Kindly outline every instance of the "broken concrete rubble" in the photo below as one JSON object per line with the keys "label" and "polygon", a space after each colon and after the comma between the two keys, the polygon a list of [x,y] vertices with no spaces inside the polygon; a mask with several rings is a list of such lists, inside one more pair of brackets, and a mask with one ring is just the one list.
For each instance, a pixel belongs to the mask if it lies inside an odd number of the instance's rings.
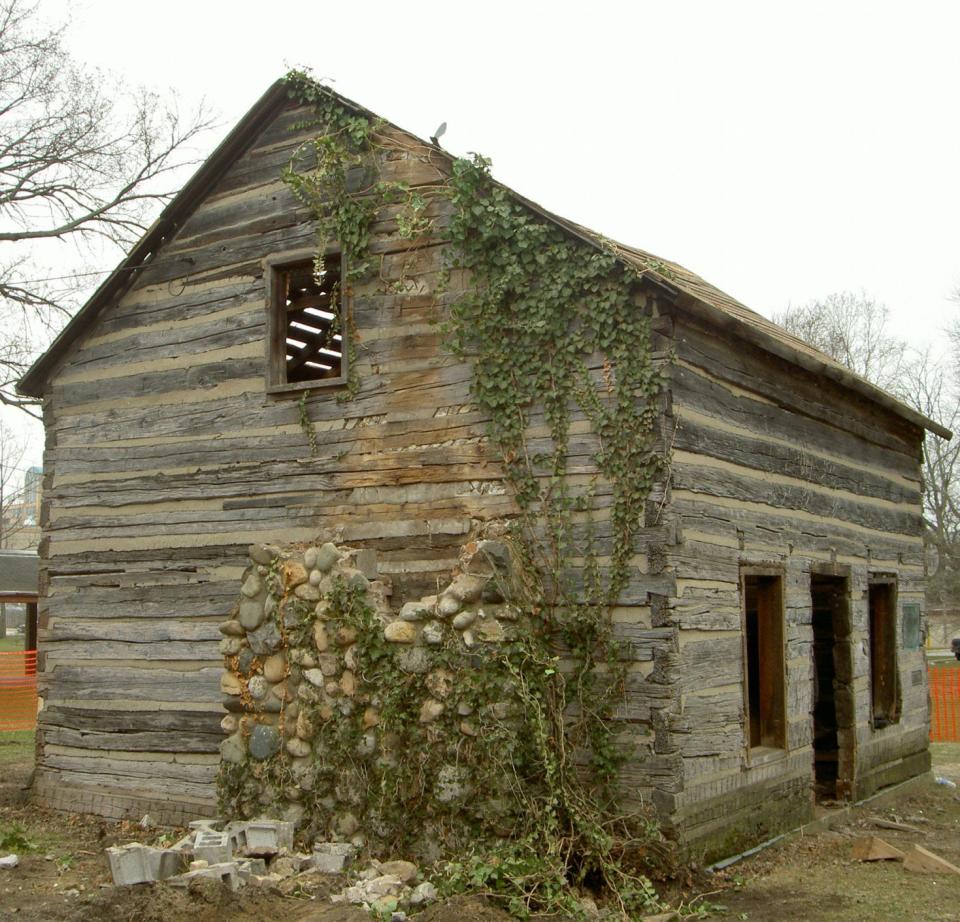
{"label": "broken concrete rubble", "polygon": [[283,849],[292,849],[294,829],[291,822],[275,820],[259,820],[228,823],[224,831],[232,840],[235,850],[251,857],[267,857],[277,854]]}
{"label": "broken concrete rubble", "polygon": [[215,864],[193,870],[170,878],[166,881],[169,885],[179,887],[188,887],[191,881],[200,878],[218,880],[235,892],[245,883],[241,877],[237,862],[231,862]]}
{"label": "broken concrete rubble", "polygon": [[181,873],[186,866],[185,857],[186,853],[172,849],[153,848],[137,843],[131,843],[126,845],[106,848],[107,855],[113,880],[116,885],[123,886],[168,879]]}
{"label": "broken concrete rubble", "polygon": [[[160,881],[175,887],[189,887],[194,880],[214,880],[234,891],[246,885],[277,888],[285,882],[297,887],[308,881],[308,875],[339,875],[349,872],[358,852],[357,845],[346,842],[317,842],[309,854],[293,852],[293,824],[287,821],[260,818],[256,820],[225,823],[217,819],[191,822],[190,833],[169,848],[154,848],[136,843],[107,850],[114,882],[117,886]],[[341,892],[330,896],[331,902],[350,903],[395,919],[406,918],[401,908],[421,907],[437,899],[438,889],[428,881],[420,881],[419,867],[411,861],[397,859],[383,862],[371,860]]]}
{"label": "broken concrete rubble", "polygon": [[304,863],[304,867],[318,874],[340,874],[345,872],[349,867],[356,852],[356,847],[349,843],[316,843],[313,853]]}
{"label": "broken concrete rubble", "polygon": [[[262,859],[293,848],[293,825],[284,821],[262,820],[229,824],[222,832],[217,827],[223,827],[222,821],[202,820],[190,823],[191,832],[169,848],[153,848],[137,843],[106,849],[114,884],[120,886],[178,878],[179,883],[197,876],[219,877],[233,889],[239,887],[243,879],[267,873],[266,863]],[[235,851],[243,854],[239,860],[233,860]]]}
{"label": "broken concrete rubble", "polygon": [[196,832],[193,848],[193,852],[196,859],[204,860],[210,865],[225,863],[231,861],[233,854],[233,843],[231,837],[226,833],[213,831],[208,829],[201,829]]}

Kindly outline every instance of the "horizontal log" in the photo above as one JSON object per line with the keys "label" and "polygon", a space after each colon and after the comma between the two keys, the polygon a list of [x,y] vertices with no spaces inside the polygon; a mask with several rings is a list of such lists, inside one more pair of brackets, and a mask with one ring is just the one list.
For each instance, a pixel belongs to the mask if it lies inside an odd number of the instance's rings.
{"label": "horizontal log", "polygon": [[[219,723],[224,713],[218,704],[208,710],[130,710],[119,706],[115,709],[72,707],[47,704],[41,712],[39,722],[45,730],[55,727],[69,729],[87,734],[117,734],[121,737],[129,734],[150,733],[161,735],[180,733],[222,736]],[[158,751],[166,748],[159,746]]]}
{"label": "horizontal log", "polygon": [[816,376],[795,366],[786,366],[781,359],[740,340],[734,341],[724,334],[686,322],[677,322],[676,345],[678,357],[694,364],[719,378],[760,395],[786,409],[814,419],[821,419],[843,432],[850,432],[877,445],[903,453],[915,460],[919,459],[923,432],[901,418],[822,376]]}
{"label": "horizontal log", "polygon": [[170,359],[201,355],[207,352],[244,345],[253,342],[265,342],[266,319],[263,305],[253,302],[243,313],[227,312],[225,318],[220,311],[212,311],[213,317],[209,323],[199,324],[165,325],[163,329],[132,333],[126,337],[97,344],[76,352],[58,377],[59,382],[76,381],[81,374],[89,381],[94,374],[113,371],[134,362],[155,362],[160,359]]}
{"label": "horizontal log", "polygon": [[686,462],[672,465],[673,489],[689,491],[704,496],[712,496],[763,504],[778,510],[796,510],[814,517],[846,523],[891,534],[900,534],[918,538],[922,532],[922,515],[919,505],[912,509],[885,507],[858,501],[836,494],[822,494],[797,484],[766,480],[750,475],[749,469],[730,470]]}
{"label": "horizontal log", "polygon": [[192,800],[203,802],[216,800],[215,779],[215,770],[202,776],[206,780],[193,782],[185,781],[180,778],[169,778],[159,774],[152,762],[137,773],[122,773],[102,770],[107,767],[102,762],[96,766],[87,764],[85,759],[72,760],[61,757],[44,758],[42,766],[46,774],[56,770],[58,783],[67,787],[94,787],[105,794],[121,791],[157,799],[165,798],[179,804]]}
{"label": "horizontal log", "polygon": [[670,369],[670,387],[678,417],[696,414],[716,425],[733,427],[737,435],[775,439],[786,445],[853,465],[858,463],[877,475],[917,484],[920,479],[917,457],[901,450],[877,445],[851,431],[812,416],[790,411],[767,400],[761,392],[754,394],[712,378],[706,371],[693,365],[678,363]]}
{"label": "horizontal log", "polygon": [[[52,645],[49,649],[58,651],[61,656],[62,645],[69,641],[83,641],[95,643],[105,641],[156,646],[161,650],[171,643],[218,642],[222,639],[217,622],[182,620],[182,616],[175,619],[148,621],[141,620],[127,621],[101,618],[84,621],[75,616],[67,618],[53,618],[41,635],[42,639]],[[234,584],[234,598],[238,597]]]}
{"label": "horizontal log", "polygon": [[145,669],[99,666],[95,668],[59,665],[43,675],[43,680],[47,685],[46,700],[52,703],[66,699],[127,700],[161,703],[196,702],[210,703],[219,699],[219,683],[222,667],[203,667],[190,671],[157,668]]}
{"label": "horizontal log", "polygon": [[919,504],[921,499],[920,485],[910,486],[864,469],[862,462],[858,465],[852,460],[849,464],[839,463],[807,450],[805,446],[795,447],[761,437],[752,437],[739,432],[731,432],[712,427],[699,421],[682,418],[674,436],[674,449],[703,455],[760,471],[796,478],[821,486],[897,503]]}
{"label": "horizontal log", "polygon": [[76,641],[53,641],[48,638],[43,650],[49,666],[65,661],[74,662],[88,660],[95,661],[116,660],[152,662],[171,662],[198,661],[210,663],[217,662],[220,658],[215,640],[202,642],[192,641],[144,642],[119,642],[92,640]]}
{"label": "horizontal log", "polygon": [[[95,750],[99,752],[122,751],[138,751],[184,753],[217,753],[224,736],[218,725],[219,715],[210,732],[201,732],[178,729],[165,732],[151,731],[135,731],[113,732],[85,731],[58,726],[44,725],[43,736],[45,744],[50,744]],[[45,764],[56,765],[45,759]]]}

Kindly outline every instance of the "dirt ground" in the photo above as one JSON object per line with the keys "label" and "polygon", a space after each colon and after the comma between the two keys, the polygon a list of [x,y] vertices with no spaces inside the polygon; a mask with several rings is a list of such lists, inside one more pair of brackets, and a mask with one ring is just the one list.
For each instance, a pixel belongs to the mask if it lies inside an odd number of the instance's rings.
{"label": "dirt ground", "polygon": [[[689,876],[697,885],[673,883],[666,892],[685,917],[752,922],[915,920],[960,920],[960,877],[912,874],[895,862],[860,863],[851,858],[851,842],[860,835],[877,835],[904,851],[916,842],[953,862],[960,863],[960,791],[930,782],[890,800],[864,805],[843,818],[828,831],[790,838],[715,875],[700,871]],[[17,851],[22,861],[15,870],[0,870],[0,919],[59,922],[188,922],[277,919],[293,922],[368,922],[370,917],[357,908],[329,904],[326,895],[343,887],[343,879],[318,878],[312,885],[293,878],[272,889],[247,887],[234,894],[213,883],[183,891],[162,884],[117,888],[111,885],[104,849],[109,845],[132,841],[155,842],[161,830],[142,830],[137,823],[114,823],[90,817],[53,813],[27,803],[27,787],[32,769],[31,734],[0,734],[0,856]],[[418,916],[418,922],[506,922],[510,917],[480,898],[458,898],[433,905]],[[935,773],[960,783],[960,744],[934,746]],[[876,818],[908,824],[917,832],[878,828]]]}
{"label": "dirt ground", "polygon": [[[792,837],[713,876],[717,892],[704,894],[696,904],[717,907],[706,913],[705,918],[747,920],[751,922],[840,922],[873,922],[877,920],[902,920],[912,922],[936,922],[960,919],[960,875],[923,875],[906,871],[898,861],[860,862],[850,857],[854,839],[875,835],[904,852],[916,843],[960,866],[960,790],[937,784],[932,780],[890,799],[883,798],[852,810],[849,816],[819,834]],[[960,783],[960,744],[936,744],[932,748],[935,775]],[[916,831],[904,831],[880,827],[878,819],[912,826]]]}

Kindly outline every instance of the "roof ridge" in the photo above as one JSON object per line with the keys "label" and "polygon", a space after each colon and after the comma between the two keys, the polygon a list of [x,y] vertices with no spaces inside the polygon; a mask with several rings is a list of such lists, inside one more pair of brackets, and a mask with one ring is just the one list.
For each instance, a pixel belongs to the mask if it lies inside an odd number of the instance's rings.
{"label": "roof ridge", "polygon": [[[688,307],[696,307],[724,325],[732,320],[742,335],[755,344],[815,373],[825,374],[911,422],[948,439],[953,433],[859,376],[824,353],[770,321],[682,265],[615,241],[546,209],[498,181],[498,185],[536,213],[592,246],[609,251],[670,293],[686,295]],[[254,138],[279,105],[291,97],[285,77],[275,81],[239,121],[160,214],[156,221],[17,383],[17,392],[28,396],[41,397],[47,376],[81,333],[95,322],[101,309],[125,291],[158,250],[202,198],[210,185],[218,180]],[[368,115],[430,148],[452,164],[454,156],[331,89],[323,87],[343,105]]]}

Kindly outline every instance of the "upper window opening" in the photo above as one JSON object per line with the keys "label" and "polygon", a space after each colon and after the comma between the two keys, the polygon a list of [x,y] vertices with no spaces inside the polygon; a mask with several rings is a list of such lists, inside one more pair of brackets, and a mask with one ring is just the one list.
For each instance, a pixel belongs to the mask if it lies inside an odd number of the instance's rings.
{"label": "upper window opening", "polygon": [[328,254],[319,265],[311,258],[285,264],[271,265],[269,275],[271,341],[270,384],[272,390],[294,390],[303,385],[312,386],[341,383],[345,378],[345,350],[342,296],[342,263],[340,253]]}

